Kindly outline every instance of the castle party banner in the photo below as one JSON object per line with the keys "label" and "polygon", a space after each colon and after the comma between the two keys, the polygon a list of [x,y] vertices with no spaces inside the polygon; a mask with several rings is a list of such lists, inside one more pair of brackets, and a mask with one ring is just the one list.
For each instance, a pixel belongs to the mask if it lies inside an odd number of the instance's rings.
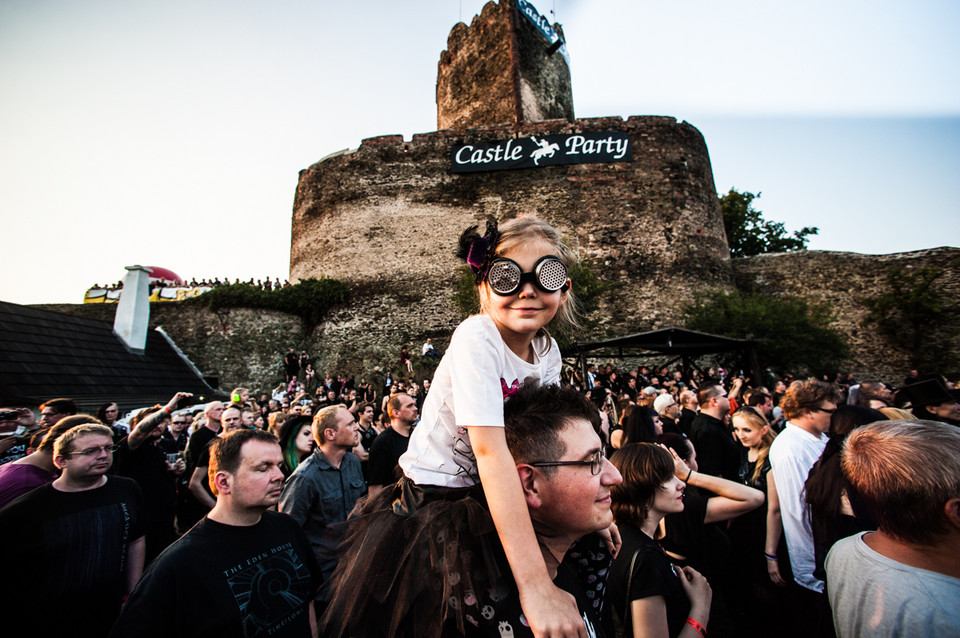
{"label": "castle party banner", "polygon": [[535,136],[497,141],[453,145],[451,172],[456,173],[480,172],[572,164],[622,162],[632,161],[632,151],[629,135],[624,132],[595,132],[578,134]]}

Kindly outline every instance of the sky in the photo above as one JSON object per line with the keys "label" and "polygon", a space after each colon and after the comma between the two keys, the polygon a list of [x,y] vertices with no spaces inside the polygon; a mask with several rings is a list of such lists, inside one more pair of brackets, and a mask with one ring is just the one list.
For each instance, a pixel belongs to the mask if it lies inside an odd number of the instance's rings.
{"label": "sky", "polygon": [[[163,266],[187,278],[287,278],[292,207],[299,172],[332,152],[357,147],[364,138],[388,134],[411,135],[436,130],[435,67],[454,23],[469,22],[485,3],[477,0],[370,0],[366,2],[207,0],[4,0],[0,5],[0,214],[6,257],[0,276],[0,300],[18,303],[80,303],[89,285],[122,279],[128,265]],[[762,194],[753,205],[789,229],[818,226],[808,248],[878,254],[960,245],[960,37],[960,4],[954,0],[809,0],[800,4],[749,0],[665,2],[594,0],[533,0],[540,12],[562,25],[568,43],[576,117],[669,115],[697,126],[707,142],[719,194],[732,188]]]}

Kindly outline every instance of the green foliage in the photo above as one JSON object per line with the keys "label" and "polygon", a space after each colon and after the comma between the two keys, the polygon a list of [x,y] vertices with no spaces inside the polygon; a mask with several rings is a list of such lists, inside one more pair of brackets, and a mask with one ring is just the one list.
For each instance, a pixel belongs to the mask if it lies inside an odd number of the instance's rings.
{"label": "green foliage", "polygon": [[243,283],[220,286],[187,301],[208,307],[214,312],[236,308],[249,308],[275,310],[299,316],[307,326],[311,327],[319,323],[330,308],[346,301],[350,295],[346,285],[338,280],[326,278],[319,279],[308,278],[295,285],[270,291],[262,290],[258,287]]}
{"label": "green foliage", "polygon": [[793,296],[772,297],[757,293],[734,293],[714,292],[698,296],[694,302],[684,307],[687,328],[734,338],[750,338],[761,340],[756,350],[762,368],[768,367],[779,373],[808,374],[833,373],[840,367],[848,352],[848,345],[844,335],[829,325],[834,315],[826,304],[810,304],[804,299]]}
{"label": "green foliage", "polygon": [[[594,323],[589,317],[597,308],[602,295],[610,288],[610,284],[598,279],[592,270],[592,263],[588,260],[582,260],[574,265],[568,273],[578,304],[579,313],[581,317],[582,329],[554,324],[548,328],[562,350],[573,344],[581,331],[590,331]],[[480,312],[478,293],[473,274],[466,265],[461,267],[453,300],[456,305],[464,315],[471,315]]]}
{"label": "green foliage", "polygon": [[749,192],[741,193],[731,188],[728,193],[720,198],[720,203],[726,234],[732,257],[741,257],[767,253],[784,252],[805,249],[808,241],[807,235],[816,235],[820,230],[816,227],[805,227],[789,236],[783,223],[768,221],[763,218],[762,212],[753,208],[752,201],[760,197],[760,193],[755,195]]}
{"label": "green foliage", "polygon": [[866,326],[874,325],[892,346],[905,349],[910,354],[911,368],[947,371],[948,367],[957,365],[951,356],[954,350],[948,344],[960,334],[959,318],[960,314],[960,305],[946,298],[937,285],[938,280],[946,273],[941,267],[924,267],[908,272],[896,267],[891,267],[886,274],[887,291],[862,301],[870,312],[864,322]]}

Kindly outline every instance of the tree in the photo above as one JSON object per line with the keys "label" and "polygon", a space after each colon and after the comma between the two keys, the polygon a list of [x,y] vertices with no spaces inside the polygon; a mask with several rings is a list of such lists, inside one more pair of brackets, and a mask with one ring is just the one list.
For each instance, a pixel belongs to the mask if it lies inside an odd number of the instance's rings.
{"label": "tree", "polygon": [[697,297],[693,303],[684,307],[687,328],[734,338],[752,338],[759,341],[757,353],[762,368],[770,368],[780,373],[813,374],[833,373],[840,367],[848,353],[848,345],[844,335],[829,325],[834,315],[827,304],[812,304],[802,298],[794,296],[771,297],[760,293],[726,293],[718,291]]}
{"label": "tree", "polygon": [[955,347],[951,345],[960,333],[958,322],[960,315],[960,304],[947,299],[939,289],[938,281],[946,272],[942,267],[924,267],[908,272],[892,266],[885,275],[887,291],[862,301],[870,312],[864,321],[865,326],[874,325],[890,344],[908,351],[912,368],[947,372],[948,366],[956,366],[956,361],[952,360]]}
{"label": "tree", "polygon": [[751,201],[760,197],[760,192],[755,195],[749,192],[741,193],[731,188],[729,192],[720,198],[720,203],[726,234],[732,257],[743,257],[761,254],[805,249],[808,241],[807,236],[819,234],[818,227],[805,227],[789,236],[783,223],[765,220],[761,211],[754,209]]}

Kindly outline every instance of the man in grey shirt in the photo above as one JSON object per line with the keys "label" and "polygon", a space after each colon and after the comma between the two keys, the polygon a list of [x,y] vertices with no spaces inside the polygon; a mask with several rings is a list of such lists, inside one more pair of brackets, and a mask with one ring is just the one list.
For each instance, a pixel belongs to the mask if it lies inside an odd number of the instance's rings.
{"label": "man in grey shirt", "polygon": [[359,442],[359,428],[350,412],[340,404],[321,409],[313,418],[312,429],[317,446],[311,455],[301,462],[285,483],[279,503],[279,511],[290,515],[301,525],[315,553],[324,581],[328,579],[335,568],[338,556],[336,550],[342,538],[346,519],[365,490],[365,485],[359,460],[351,451]]}
{"label": "man in grey shirt", "polygon": [[842,465],[844,475],[880,529],[837,541],[826,558],[827,588],[838,638],[920,636],[960,636],[960,504],[960,428],[930,421],[880,421],[852,431],[844,445]]}

